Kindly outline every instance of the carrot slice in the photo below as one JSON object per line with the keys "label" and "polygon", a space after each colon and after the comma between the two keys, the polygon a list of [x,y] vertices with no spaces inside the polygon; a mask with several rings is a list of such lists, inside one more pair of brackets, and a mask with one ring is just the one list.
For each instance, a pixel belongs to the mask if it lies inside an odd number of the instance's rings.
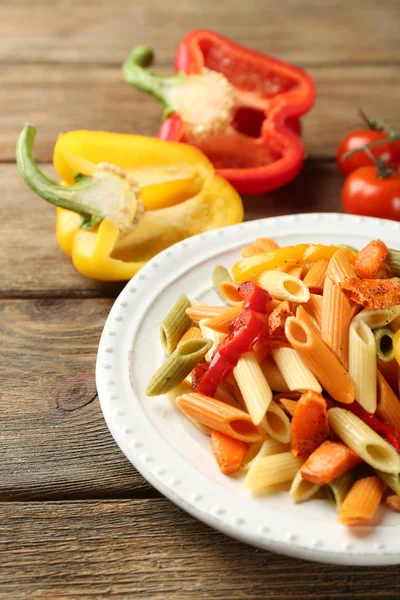
{"label": "carrot slice", "polygon": [[242,461],[248,450],[249,445],[246,443],[233,438],[216,430],[212,430],[211,435],[211,449],[214,456],[222,473],[227,475],[236,472],[240,467]]}
{"label": "carrot slice", "polygon": [[400,304],[400,282],[392,279],[368,279],[354,278],[348,281],[344,281],[340,283],[340,287],[351,300],[363,306],[368,309],[381,309],[386,308]]}
{"label": "carrot slice", "polygon": [[286,342],[285,329],[285,325],[287,318],[295,315],[290,309],[288,301],[283,301],[272,311],[268,318],[269,337],[274,339],[285,340]]}
{"label": "carrot slice", "polygon": [[291,451],[296,456],[307,457],[311,454],[325,441],[329,434],[329,429],[327,413],[327,405],[325,400],[321,394],[316,392],[308,391],[299,399],[293,417],[291,427]]}
{"label": "carrot slice", "polygon": [[388,256],[388,247],[379,239],[370,242],[357,254],[354,265],[355,271],[358,277],[369,279],[375,279],[383,272],[384,264]]}
{"label": "carrot slice", "polygon": [[303,465],[301,469],[302,478],[308,481],[321,485],[323,485],[331,482],[356,466],[361,460],[358,455],[342,443],[325,440],[309,457]]}

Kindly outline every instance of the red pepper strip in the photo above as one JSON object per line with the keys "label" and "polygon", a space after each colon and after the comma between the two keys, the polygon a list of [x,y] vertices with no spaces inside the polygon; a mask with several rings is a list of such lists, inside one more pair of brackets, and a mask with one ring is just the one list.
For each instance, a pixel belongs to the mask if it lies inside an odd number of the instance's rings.
{"label": "red pepper strip", "polygon": [[218,387],[226,378],[236,365],[242,355],[252,350],[255,343],[267,334],[268,330],[267,311],[267,305],[271,299],[269,293],[253,283],[247,282],[239,287],[239,292],[246,301],[245,305],[233,325],[233,331],[218,346],[215,352],[210,365],[205,374],[201,378],[201,369],[196,369],[192,384],[193,389],[208,396],[214,396]]}
{"label": "red pepper strip", "polygon": [[372,429],[377,433],[381,435],[400,453],[400,433],[392,424],[380,421],[375,415],[369,413],[356,402],[354,402],[346,406],[346,410],[350,411],[358,417]]}

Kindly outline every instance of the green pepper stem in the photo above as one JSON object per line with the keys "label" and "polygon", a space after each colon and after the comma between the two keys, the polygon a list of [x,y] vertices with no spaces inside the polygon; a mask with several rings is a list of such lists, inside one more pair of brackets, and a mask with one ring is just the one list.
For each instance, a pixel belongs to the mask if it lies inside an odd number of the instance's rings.
{"label": "green pepper stem", "polygon": [[33,144],[36,134],[36,130],[31,124],[26,124],[23,129],[18,138],[16,150],[16,161],[21,176],[31,189],[38,195],[54,205],[80,214],[83,218],[81,226],[89,230],[101,221],[104,217],[101,211],[94,207],[76,202],[73,199],[75,194],[93,185],[93,180],[91,177],[79,175],[79,180],[75,185],[69,186],[63,186],[55,182],[46,176],[39,168],[33,158],[32,153]]}
{"label": "green pepper stem", "polygon": [[134,48],[129,56],[123,64],[122,70],[125,81],[131,85],[157,98],[163,107],[163,119],[167,118],[176,111],[167,99],[166,90],[180,83],[185,75],[181,74],[169,77],[158,75],[145,68],[151,65],[154,55],[152,49],[147,46],[139,46]]}

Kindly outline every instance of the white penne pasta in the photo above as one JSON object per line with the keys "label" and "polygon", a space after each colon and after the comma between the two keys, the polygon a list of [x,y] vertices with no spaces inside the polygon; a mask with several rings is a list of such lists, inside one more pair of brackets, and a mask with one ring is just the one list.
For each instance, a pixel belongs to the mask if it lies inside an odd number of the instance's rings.
{"label": "white penne pasta", "polygon": [[303,362],[298,354],[293,348],[283,347],[272,350],[272,356],[280,371],[290,391],[299,391],[303,392],[310,390],[318,392],[322,392],[322,388],[317,379]]}
{"label": "white penne pasta", "polygon": [[259,286],[266,290],[275,298],[282,300],[286,300],[298,303],[308,302],[310,298],[310,292],[307,286],[299,279],[289,274],[276,270],[269,270],[271,271],[266,271],[259,276],[258,281]]}
{"label": "white penne pasta", "polygon": [[289,491],[289,495],[294,502],[297,503],[303,502],[309,499],[318,492],[321,486],[312,482],[303,479],[301,473],[300,469],[296,474],[292,482],[291,487]]}
{"label": "white penne pasta", "polygon": [[396,305],[388,308],[382,309],[369,310],[365,309],[358,313],[354,318],[354,320],[361,320],[372,329],[383,327],[391,323],[400,316],[400,305]]}
{"label": "white penne pasta", "polygon": [[269,405],[264,419],[261,421],[261,425],[272,438],[282,443],[289,443],[291,436],[291,426],[290,421],[287,415],[281,407],[276,402],[272,400]]}
{"label": "white penne pasta", "polygon": [[226,334],[215,331],[205,325],[205,322],[209,319],[203,319],[199,321],[199,325],[203,338],[207,338],[212,340],[213,344],[211,348],[204,357],[207,363],[211,362],[213,354],[216,348],[222,341],[226,336]]}
{"label": "white penne pasta", "polygon": [[275,485],[287,482],[292,481],[297,472],[300,468],[302,464],[302,460],[294,455],[290,452],[285,452],[279,454],[267,456],[254,461],[245,479],[244,484],[246,488],[254,490],[260,490]]}
{"label": "white penne pasta", "polygon": [[390,327],[394,333],[395,332],[400,328],[400,315],[396,317],[390,322]]}
{"label": "white penne pasta", "polygon": [[330,427],[337,436],[365,462],[375,469],[388,473],[396,474],[400,472],[400,456],[393,447],[354,414],[342,408],[333,408],[328,411],[329,423]]}
{"label": "white penne pasta", "polygon": [[274,439],[265,439],[259,447],[257,453],[253,454],[252,458],[245,464],[244,464],[243,468],[246,472],[250,469],[252,464],[257,460],[261,458],[286,452],[290,451],[290,444],[284,444]]}
{"label": "white penne pasta", "polygon": [[240,390],[249,413],[254,423],[257,425],[262,422],[272,398],[272,392],[253,351],[242,355],[233,371],[236,382]]}
{"label": "white penne pasta", "polygon": [[260,365],[264,375],[269,385],[274,392],[290,392],[286,382],[283,377],[277,365],[273,361],[267,360]]}
{"label": "white penne pasta", "polygon": [[[175,400],[181,395],[190,393],[192,390],[191,385],[185,380],[175,388],[166,394],[171,401],[177,408],[179,410],[184,414]],[[208,436],[211,436],[211,429],[205,425],[202,424],[197,421],[189,416],[185,414],[185,417],[191,421],[197,428]]]}
{"label": "white penne pasta", "polygon": [[375,339],[371,329],[366,324],[364,321],[354,319],[350,325],[349,336],[349,373],[355,384],[355,398],[364,409],[371,413],[375,413],[377,402],[377,389],[376,374],[377,368]]}

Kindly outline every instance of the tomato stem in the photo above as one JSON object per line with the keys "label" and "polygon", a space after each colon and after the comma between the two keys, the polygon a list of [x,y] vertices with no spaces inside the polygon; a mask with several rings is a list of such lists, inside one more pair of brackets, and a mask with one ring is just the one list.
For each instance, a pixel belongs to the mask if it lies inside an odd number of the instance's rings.
{"label": "tomato stem", "polygon": [[[384,144],[400,140],[400,134],[393,133],[384,138],[359,147],[346,153],[342,156],[341,160],[347,160],[351,156],[362,151],[366,151],[368,149]],[[373,156],[372,154],[371,152],[371,156]]]}
{"label": "tomato stem", "polygon": [[393,175],[398,175],[397,171],[389,168],[386,163],[383,159],[377,159],[372,153],[368,146],[364,146],[363,149],[372,161],[377,167],[377,177],[381,179],[386,179]]}
{"label": "tomato stem", "polygon": [[360,107],[358,110],[360,117],[363,122],[370,130],[386,132],[391,135],[395,135],[395,129],[389,124],[384,121],[373,118],[369,118],[363,110]]}

